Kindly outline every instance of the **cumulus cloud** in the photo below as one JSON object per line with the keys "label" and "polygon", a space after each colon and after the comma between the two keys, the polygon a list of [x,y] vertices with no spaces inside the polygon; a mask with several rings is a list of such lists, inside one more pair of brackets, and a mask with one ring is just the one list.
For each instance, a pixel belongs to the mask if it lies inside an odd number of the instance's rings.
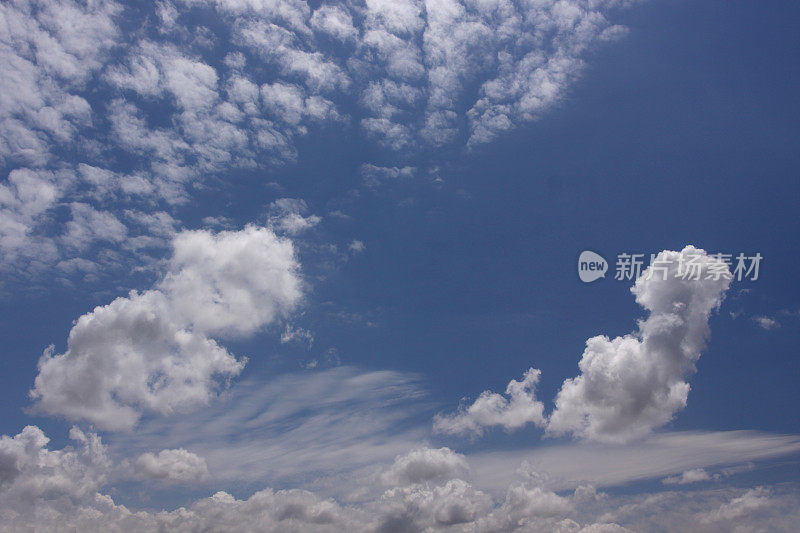
{"label": "cumulus cloud", "polygon": [[3,504],[0,508],[4,519],[12,518],[14,513],[34,515],[37,501],[44,499],[54,501],[62,500],[74,504],[90,501],[105,482],[111,467],[111,462],[99,437],[94,434],[86,434],[77,428],[70,430],[70,438],[80,446],[77,450],[68,447],[61,450],[48,450],[49,439],[37,426],[26,426],[20,433],[12,437],[4,435],[0,438],[0,493]]}
{"label": "cumulus cloud", "polygon": [[499,426],[507,430],[518,429],[529,423],[540,425],[545,425],[544,404],[535,398],[535,388],[541,376],[541,371],[530,368],[524,375],[522,381],[511,380],[506,389],[507,398],[502,395],[485,390],[474,403],[452,415],[446,415],[438,414],[434,420],[434,430],[441,433],[460,434],[482,434],[486,427]]}
{"label": "cumulus cloud", "polygon": [[469,470],[465,457],[445,447],[437,449],[425,448],[417,449],[396,458],[393,464],[382,476],[383,483],[390,485],[402,485],[449,480],[465,473]]}
{"label": "cumulus cloud", "polygon": [[762,487],[757,487],[749,490],[740,496],[732,499],[725,503],[715,510],[703,516],[701,521],[707,523],[721,522],[730,524],[749,515],[751,516],[767,509],[776,503],[770,499],[769,491]]}
{"label": "cumulus cloud", "polygon": [[270,229],[247,225],[243,230],[214,233],[202,230],[181,232],[175,236],[168,270],[158,288],[168,296],[177,315],[196,330],[211,335],[230,337],[250,335],[292,311],[301,300],[303,288],[293,243],[287,239],[276,236]]}
{"label": "cumulus cloud", "polygon": [[66,352],[54,355],[52,347],[42,356],[31,395],[40,411],[73,419],[84,419],[109,430],[130,430],[144,412],[169,413],[184,411],[209,402],[223,383],[218,378],[229,378],[241,372],[246,360],[237,359],[208,335],[235,337],[252,334],[290,312],[302,297],[301,283],[291,241],[276,237],[269,229],[250,226],[240,231],[226,231],[215,234],[205,231],[187,231],[176,234],[167,274],[153,289],[141,293],[134,291],[79,318],[70,333]]}
{"label": "cumulus cloud", "polygon": [[144,453],[137,458],[134,464],[135,471],[141,477],[171,482],[181,483],[197,481],[201,481],[207,478],[209,474],[205,459],[183,448],[162,450],[156,454],[150,453]]}
{"label": "cumulus cloud", "polygon": [[[649,316],[640,322],[636,333],[610,339],[602,335],[589,339],[579,365],[580,376],[565,381],[555,400],[555,408],[549,419],[547,429],[554,435],[568,434],[593,440],[622,441],[642,436],[670,421],[676,413],[686,406],[690,386],[685,380],[694,370],[709,334],[708,320],[711,312],[718,308],[730,283],[730,272],[724,262],[691,245],[678,252],[662,251],[631,289],[638,303],[649,312]],[[677,269],[687,269],[692,264],[692,275],[682,278]],[[667,265],[666,271],[656,271],[659,265]]]}
{"label": "cumulus cloud", "polygon": [[643,436],[669,422],[675,414],[686,406],[690,386],[685,380],[694,370],[709,333],[708,321],[711,313],[718,308],[730,283],[731,277],[727,264],[720,259],[692,246],[687,246],[680,252],[662,251],[631,289],[638,303],[649,312],[649,317],[640,321],[637,332],[612,339],[605,336],[597,336],[589,339],[579,364],[581,375],[565,380],[555,400],[555,408],[546,419],[543,413],[543,404],[535,398],[535,387],[540,375],[539,370],[529,369],[521,382],[512,379],[506,392],[510,399],[487,390],[471,405],[452,415],[436,415],[433,429],[443,433],[470,433],[480,435],[487,427],[496,426],[514,430],[529,423],[544,427],[552,435],[571,435],[588,440],[620,442]]}

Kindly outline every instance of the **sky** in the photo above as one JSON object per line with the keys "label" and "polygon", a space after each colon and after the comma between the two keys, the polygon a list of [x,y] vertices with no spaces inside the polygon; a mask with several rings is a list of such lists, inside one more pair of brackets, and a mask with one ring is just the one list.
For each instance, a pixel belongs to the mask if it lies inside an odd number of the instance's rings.
{"label": "sky", "polygon": [[[800,523],[800,362],[800,284],[797,280],[800,173],[800,7],[792,2],[645,0],[372,0],[333,2],[290,0],[167,0],[156,2],[11,0],[0,9],[0,531],[471,531],[795,531]],[[579,264],[586,250],[605,265],[601,277],[584,282]],[[643,258],[639,275],[625,275],[625,254]],[[759,272],[735,270],[739,254]]]}

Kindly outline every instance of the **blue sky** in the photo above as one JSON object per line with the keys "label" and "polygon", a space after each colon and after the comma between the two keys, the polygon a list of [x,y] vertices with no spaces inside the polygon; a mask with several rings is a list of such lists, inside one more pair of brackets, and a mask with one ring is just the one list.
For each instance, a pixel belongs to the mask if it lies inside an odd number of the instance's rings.
{"label": "blue sky", "polygon": [[[5,4],[0,47],[0,249],[2,253],[0,466],[0,510],[11,531],[26,526],[148,530],[160,527],[278,530],[582,530],[728,530],[735,526],[790,531],[797,522],[799,435],[796,346],[800,329],[797,198],[800,192],[797,5],[742,2],[399,2],[207,1],[148,4],[50,1]],[[716,252],[764,256],[758,280],[656,282],[613,280],[614,261],[622,252],[678,258],[699,250],[708,269]],[[610,262],[610,276],[584,285],[575,271],[582,250],[594,250]]]}

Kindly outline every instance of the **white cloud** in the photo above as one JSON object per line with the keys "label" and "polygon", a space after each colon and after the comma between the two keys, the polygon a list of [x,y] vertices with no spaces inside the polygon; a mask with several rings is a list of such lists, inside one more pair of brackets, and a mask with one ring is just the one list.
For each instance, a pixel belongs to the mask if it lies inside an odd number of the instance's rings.
{"label": "white cloud", "polygon": [[300,199],[285,198],[281,198],[271,203],[268,209],[268,216],[271,226],[277,230],[284,232],[290,235],[295,235],[316,226],[322,219],[316,215],[302,216],[309,210],[306,202]]}
{"label": "white cloud", "polygon": [[470,469],[464,456],[454,452],[448,448],[433,449],[429,448],[420,448],[397,457],[391,467],[382,474],[381,479],[384,484],[398,486],[430,482],[443,482],[465,474]]}
{"label": "white cloud", "polygon": [[164,294],[156,290],[143,293],[132,292],[128,297],[120,298],[81,317],[70,332],[67,352],[54,355],[52,349],[47,350],[39,362],[39,371],[31,394],[39,411],[72,419],[85,419],[106,430],[131,430],[145,410],[165,414],[189,409],[209,402],[218,386],[213,378],[237,375],[245,365],[211,339],[188,329],[173,318],[170,302]]}
{"label": "white cloud", "polygon": [[[345,2],[312,8],[304,0],[158,2],[149,19],[112,1],[34,0],[6,3],[0,9],[8,23],[0,33],[0,56],[7,67],[0,82],[0,162],[27,166],[32,172],[75,167],[47,209],[83,203],[101,216],[121,218],[118,203],[187,204],[197,186],[232,169],[256,169],[297,160],[297,139],[324,125],[356,126],[367,139],[395,151],[459,143],[475,146],[540,115],[561,98],[580,70],[583,55],[595,44],[623,33],[604,18],[614,3],[589,3],[567,0],[525,3],[446,0]],[[98,234],[99,241],[79,245],[80,230],[61,238],[53,234],[43,215],[22,221],[14,210],[0,215],[0,243],[15,271],[49,268],[97,245],[98,254],[114,248],[117,241]],[[198,6],[217,10],[225,31],[214,34],[193,17]],[[128,230],[129,251],[158,246],[157,237]],[[221,63],[205,45],[215,40],[232,49]],[[295,224],[287,220],[287,232],[308,228],[314,217],[293,217]],[[59,161],[64,150],[80,154],[80,160]],[[345,101],[357,103],[350,117],[340,108]],[[155,19],[158,39],[146,30]],[[87,223],[80,211],[73,228]],[[136,262],[133,256],[116,258],[122,262]],[[366,179],[378,186],[378,175]],[[412,167],[397,168],[404,176]]]}
{"label": "white cloud", "polygon": [[506,389],[507,398],[499,394],[489,391],[485,391],[468,407],[460,409],[458,413],[451,415],[437,415],[434,420],[434,431],[453,434],[482,434],[486,427],[499,426],[507,430],[518,429],[529,423],[541,426],[545,424],[544,405],[535,398],[535,388],[542,372],[532,368],[525,372],[522,381],[511,380]]}
{"label": "white cloud", "polygon": [[140,293],[134,291],[79,318],[70,333],[67,352],[55,355],[49,348],[39,362],[39,371],[31,394],[38,410],[72,419],[85,419],[108,430],[130,430],[145,411],[166,414],[185,411],[209,402],[222,384],[218,378],[228,378],[241,372],[246,360],[238,360],[208,335],[237,336],[250,335],[290,312],[303,296],[291,242],[277,237],[268,229],[249,226],[238,232],[183,231],[173,238],[173,252],[165,278],[151,290]]}
{"label": "white cloud", "polygon": [[766,509],[774,505],[768,491],[762,487],[758,487],[747,491],[742,495],[722,504],[719,508],[709,513],[702,517],[701,521],[706,522],[733,522]]}
{"label": "white cloud", "polygon": [[[652,264],[636,282],[632,290],[637,302],[649,312],[649,317],[639,322],[638,332],[611,340],[604,336],[590,338],[579,365],[581,375],[565,381],[555,400],[555,408],[548,421],[547,431],[555,435],[568,434],[592,440],[609,441],[622,441],[642,436],[670,421],[676,413],[685,407],[690,387],[685,378],[694,371],[709,332],[708,321],[710,315],[720,304],[730,282],[730,275],[726,265],[719,260],[692,246],[688,246],[680,252],[666,251],[659,253],[655,261],[670,266],[667,274],[655,271]],[[698,269],[698,280],[676,277],[677,269],[689,262],[693,256]],[[725,273],[714,280],[716,268],[722,269]]]}
{"label": "white cloud", "polygon": [[399,167],[386,167],[365,163],[360,166],[360,174],[365,185],[371,188],[377,188],[398,179],[407,179],[415,176],[417,171],[416,167],[409,166]]}
{"label": "white cloud", "polygon": [[704,469],[700,468],[688,470],[683,472],[678,476],[673,476],[662,479],[662,484],[682,485],[712,480],[712,476]]}
{"label": "white cloud", "polygon": [[5,22],[0,33],[0,61],[4,66],[3,75],[0,79],[0,164],[12,161],[41,165],[51,159],[52,146],[73,142],[79,130],[91,123],[91,108],[81,94],[87,83],[100,68],[118,37],[118,30],[113,20],[121,8],[116,2],[98,1],[89,5],[68,0],[42,0],[36,1],[7,2],[0,5],[0,18]]}
{"label": "white cloud", "polygon": [[354,240],[349,243],[348,248],[351,252],[356,253],[360,253],[362,252],[367,248],[363,241],[358,240]]}
{"label": "white cloud", "polygon": [[482,490],[495,492],[504,489],[508,480],[524,461],[547,481],[543,484],[552,490],[561,491],[588,484],[600,487],[618,486],[650,479],[661,479],[679,474],[687,470],[720,468],[721,475],[728,476],[746,470],[748,461],[761,461],[800,453],[800,439],[796,436],[783,436],[747,431],[730,431],[726,432],[688,432],[656,433],[640,441],[622,444],[615,443],[573,442],[507,451],[483,451],[470,454],[469,461]]}
{"label": "white cloud", "polygon": [[68,448],[56,451],[47,450],[49,439],[37,426],[26,426],[18,435],[11,437],[4,435],[0,438],[0,492],[2,503],[0,510],[4,519],[13,517],[7,513],[11,510],[16,514],[27,514],[34,515],[37,501],[41,499],[78,503],[90,501],[104,483],[111,466],[105,447],[97,435],[84,433],[75,427],[70,432],[70,439],[81,445],[79,451]]}
{"label": "white cloud", "polygon": [[352,17],[348,11],[339,6],[323,5],[319,9],[315,10],[310,20],[310,24],[313,29],[321,33],[326,34],[340,41],[348,41],[354,39],[358,33],[354,26]]}
{"label": "white cloud", "polygon": [[135,471],[141,477],[177,483],[204,481],[209,475],[205,459],[183,448],[162,450],[156,454],[150,453],[144,453],[137,458],[134,464]]}
{"label": "white cloud", "polygon": [[[391,531],[398,530],[429,531],[465,530],[480,532],[500,531],[595,532],[650,531],[659,528],[685,531],[714,532],[731,530],[734,526],[744,530],[791,531],[798,518],[799,492],[789,485],[747,489],[719,486],[711,490],[610,495],[583,483],[571,492],[556,493],[540,483],[536,471],[521,481],[506,476],[504,489],[496,498],[478,488],[474,482],[490,471],[470,470],[471,459],[444,448],[417,447],[395,457],[379,459],[374,469],[355,472],[349,484],[358,491],[335,499],[325,495],[325,483],[315,492],[295,488],[280,490],[262,489],[240,499],[222,491],[169,511],[133,510],[114,502],[109,495],[112,481],[133,481],[119,476],[128,470],[115,468],[113,449],[107,449],[96,435],[86,434],[74,427],[69,436],[80,445],[80,449],[48,450],[48,440],[39,428],[28,426],[16,437],[0,436],[0,512],[5,530],[57,531],[74,528],[83,531],[191,531],[217,529],[244,531]],[[204,480],[202,459],[181,449],[141,455],[130,472],[148,487],[166,481],[196,482]],[[328,486],[342,489],[341,478],[331,477]]]}
{"label": "white cloud", "polygon": [[295,328],[288,324],[287,324],[281,336],[280,340],[282,344],[293,342],[305,342],[310,348],[313,344],[314,338],[314,334],[312,331],[299,327]]}
{"label": "white cloud", "polygon": [[239,381],[221,398],[206,408],[189,413],[143,420],[135,432],[113,440],[110,447],[117,453],[131,457],[158,448],[186,448],[204,457],[217,482],[288,486],[330,476],[343,475],[388,462],[420,444],[426,429],[410,422],[412,418],[431,409],[415,375],[390,371],[365,371],[344,365],[331,368],[277,376],[269,380],[250,378]]}
{"label": "white cloud", "polygon": [[173,252],[169,262],[169,269],[158,288],[170,298],[173,311],[196,330],[207,334],[227,337],[248,336],[290,313],[302,299],[303,288],[293,244],[290,240],[276,236],[270,229],[247,225],[243,230],[214,233],[207,231],[184,231],[176,235],[173,241]]}
{"label": "white cloud", "polygon": [[59,179],[59,175],[48,171],[36,171],[29,169],[16,169],[10,172],[7,183],[0,183],[0,249],[3,253],[5,268],[24,260],[48,261],[57,257],[57,247],[52,241],[36,235],[37,227],[45,222],[44,214],[54,206],[62,194],[64,178]]}
{"label": "white cloud", "polygon": [[[730,283],[731,275],[724,262],[690,245],[680,252],[662,251],[631,289],[638,302],[651,314],[640,322],[638,331],[612,340],[605,336],[591,337],[579,363],[581,375],[565,380],[555,400],[555,409],[546,419],[543,413],[543,404],[534,397],[540,371],[533,369],[527,371],[522,382],[510,381],[506,392],[511,400],[487,390],[471,405],[452,415],[436,415],[433,429],[443,433],[469,433],[481,435],[486,427],[500,426],[506,429],[517,429],[529,423],[546,427],[548,433],[555,435],[571,434],[588,440],[620,442],[644,436],[667,423],[686,405],[690,386],[685,380],[694,370],[709,333],[708,319],[711,313],[718,308]],[[687,276],[678,276],[678,269],[686,269]]]}
{"label": "white cloud", "polygon": [[98,210],[88,204],[75,202],[70,205],[72,219],[67,223],[65,232],[60,238],[66,246],[79,251],[85,250],[90,244],[96,241],[106,241],[114,243],[122,242],[126,238],[127,228],[111,213]]}
{"label": "white cloud", "polygon": [[756,316],[752,318],[753,322],[764,330],[769,331],[780,327],[780,323],[776,319],[766,316]]}

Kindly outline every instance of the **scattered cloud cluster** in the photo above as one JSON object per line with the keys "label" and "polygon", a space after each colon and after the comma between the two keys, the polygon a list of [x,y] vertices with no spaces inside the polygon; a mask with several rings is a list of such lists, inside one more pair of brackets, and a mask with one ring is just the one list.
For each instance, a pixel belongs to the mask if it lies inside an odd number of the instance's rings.
{"label": "scattered cloud cluster", "polygon": [[56,354],[51,346],[39,361],[39,371],[31,395],[39,411],[72,419],[83,419],[107,430],[131,430],[144,412],[170,413],[183,411],[208,403],[222,383],[216,378],[228,378],[241,373],[246,359],[237,359],[211,337],[233,338],[250,335],[290,313],[302,298],[302,284],[291,241],[277,237],[270,229],[249,226],[240,231],[225,231],[215,234],[205,231],[180,232],[173,240],[173,251],[166,274],[154,288],[141,293],[134,291],[79,318],[70,333],[66,353]]}
{"label": "scattered cloud cluster", "polygon": [[[656,258],[657,264],[669,264],[669,270],[656,272],[649,267],[631,289],[638,303],[649,312],[649,317],[640,321],[637,332],[612,339],[602,335],[589,339],[579,364],[581,373],[577,377],[565,380],[555,399],[555,407],[548,417],[543,416],[543,404],[535,399],[534,386],[539,376],[538,370],[530,369],[522,382],[511,381],[507,390],[508,399],[486,390],[472,405],[455,414],[436,417],[434,428],[440,432],[481,434],[485,427],[499,426],[511,431],[529,423],[545,428],[552,435],[570,435],[587,440],[621,442],[644,436],[667,423],[686,406],[690,386],[685,380],[694,370],[709,334],[708,320],[712,311],[718,308],[730,283],[730,271],[722,261],[691,245],[679,252],[663,251]],[[698,271],[698,276],[677,276],[677,269],[688,262],[691,256]]]}
{"label": "scattered cloud cluster", "polygon": [[[8,22],[0,33],[0,57],[6,67],[0,89],[0,170],[7,178],[0,186],[0,246],[8,270],[59,268],[61,276],[105,272],[114,263],[142,263],[143,248],[166,249],[169,239],[141,220],[124,216],[126,210],[153,212],[156,206],[166,216],[173,216],[209,178],[237,169],[245,171],[283,164],[297,159],[297,140],[313,130],[331,128],[355,130],[357,138],[405,155],[444,145],[476,146],[537,117],[561,99],[582,69],[585,56],[595,45],[624,33],[605,17],[618,1],[556,0],[533,2],[454,0],[351,1],[314,6],[302,0],[259,2],[172,0],[136,7],[110,0],[20,0],[3,4],[0,15]],[[362,172],[366,186],[378,186],[385,180],[414,174],[414,167],[365,165]],[[296,214],[284,219],[288,233],[314,225],[314,219]],[[63,236],[53,222],[62,207],[69,207],[72,218]],[[218,24],[207,26],[202,11],[214,11]],[[75,258],[83,258],[82,269],[76,269]]]}

